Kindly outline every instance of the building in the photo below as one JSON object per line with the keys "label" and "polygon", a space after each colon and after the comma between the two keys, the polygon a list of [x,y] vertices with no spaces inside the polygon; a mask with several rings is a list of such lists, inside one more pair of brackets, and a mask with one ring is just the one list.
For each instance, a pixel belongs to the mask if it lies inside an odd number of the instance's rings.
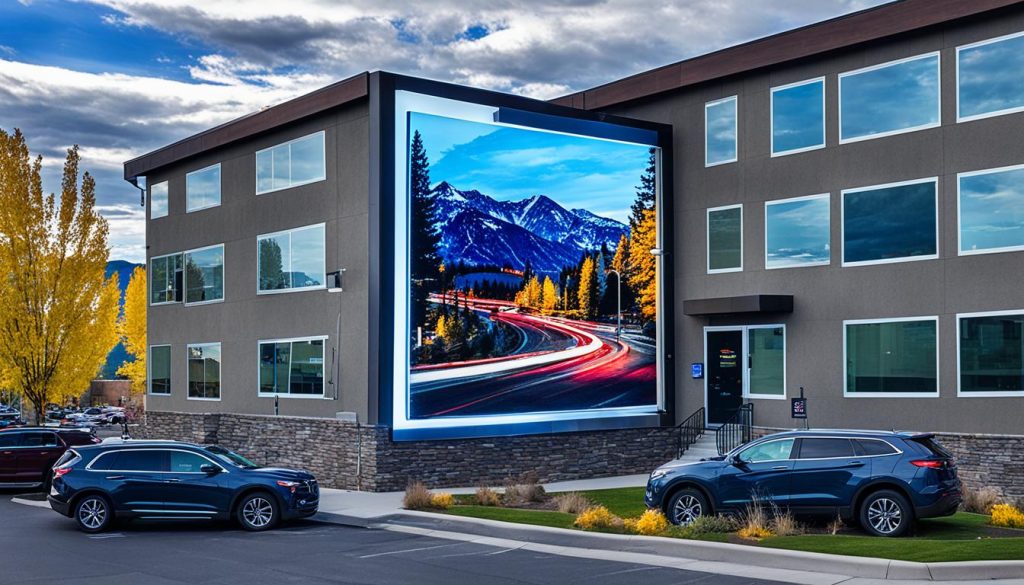
{"label": "building", "polygon": [[[902,0],[667,66],[547,103],[379,72],[364,74],[197,135],[125,163],[125,178],[148,189],[147,241],[151,284],[149,417],[152,432],[221,440],[265,457],[294,457],[287,443],[300,435],[335,455],[309,464],[343,484],[386,490],[415,477],[453,485],[495,480],[533,468],[550,478],[642,471],[676,452],[679,424],[694,415],[713,426],[728,421],[741,404],[752,404],[756,427],[795,427],[792,399],[804,395],[809,423],[821,427],[913,428],[939,431],[967,457],[1020,441],[1024,390],[1024,294],[1016,277],[1024,265],[1024,2]],[[504,279],[470,280],[473,270],[506,271],[522,281],[523,268],[486,248],[455,271],[443,261],[480,225],[479,206],[502,204],[489,214],[523,229],[518,212],[545,198],[515,201],[432,181],[426,188],[432,201],[473,200],[475,212],[459,206],[444,229],[429,268],[421,271],[418,223],[414,130],[429,136],[490,135],[465,124],[534,131],[492,134],[505,140],[583,137],[580,147],[625,146],[608,161],[650,152],[656,195],[648,203],[658,230],[643,236],[631,218],[628,240],[643,243],[658,293],[638,297],[623,329],[607,318],[621,310],[591,307],[578,290],[594,285],[603,304],[614,282],[585,262],[613,264],[611,240],[591,240],[575,269],[525,264],[569,311],[508,297]],[[502,353],[509,326],[520,331],[523,347],[536,342],[542,327],[581,353],[560,355],[586,364],[571,372],[543,360],[551,348],[517,354],[551,375],[511,386]],[[638,383],[617,387],[593,361],[617,352],[632,365],[618,377]],[[435,316],[467,315],[478,336],[456,339]],[[432,167],[462,178],[473,174],[450,160]],[[1002,471],[978,465],[979,481],[997,481]],[[658,329],[641,329],[648,307],[657,314]],[[523,234],[513,251],[531,251],[531,235]],[[596,389],[585,409],[578,388]],[[472,339],[486,338],[487,350],[474,349]]]}

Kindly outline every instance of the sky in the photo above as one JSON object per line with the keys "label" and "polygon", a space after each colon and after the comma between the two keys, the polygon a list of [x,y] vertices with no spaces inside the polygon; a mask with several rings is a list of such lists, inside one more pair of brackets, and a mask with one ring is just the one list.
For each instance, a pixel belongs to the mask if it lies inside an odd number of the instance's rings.
{"label": "sky", "polygon": [[303,94],[362,71],[381,69],[546,99],[605,83],[631,74],[757,38],[880,4],[886,0],[667,0],[657,3],[640,0],[434,0],[428,3],[392,0],[290,0],[286,2],[249,0],[0,0],[0,129],[22,128],[32,151],[44,156],[44,189],[59,189],[59,173],[66,148],[79,144],[84,168],[96,176],[98,204],[111,226],[111,259],[144,260],[144,214],[137,190],[122,180],[122,162],[210,127]]}
{"label": "sky", "polygon": [[[627,224],[631,205],[636,196],[635,189],[649,161],[649,146],[589,138],[580,136],[500,126],[413,112],[409,128],[420,131],[430,164],[430,174],[432,185],[445,181],[460,190],[477,190],[500,201],[519,200],[538,195],[546,195],[567,209],[583,208],[599,215]],[[450,142],[450,137],[458,137],[457,141]]]}

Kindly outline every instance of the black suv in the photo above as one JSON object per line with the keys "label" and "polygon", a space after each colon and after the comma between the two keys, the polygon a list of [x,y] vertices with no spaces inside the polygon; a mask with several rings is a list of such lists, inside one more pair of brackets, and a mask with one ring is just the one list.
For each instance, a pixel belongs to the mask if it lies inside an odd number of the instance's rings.
{"label": "black suv", "polygon": [[807,430],[781,433],[767,436],[737,448],[727,455],[692,463],[670,462],[656,469],[649,478],[645,499],[648,507],[662,509],[671,522],[685,525],[705,514],[738,512],[751,504],[754,495],[799,514],[826,514],[856,521],[869,533],[881,536],[898,536],[906,533],[915,519],[952,515],[962,500],[955,459],[931,434],[835,430]]}
{"label": "black suv", "polygon": [[48,500],[53,510],[75,519],[83,532],[99,532],[109,527],[115,517],[123,519],[223,520],[235,518],[244,529],[256,531],[270,529],[280,521],[311,516],[318,511],[319,491],[316,479],[308,472],[286,469],[260,467],[241,456],[219,446],[201,446],[182,442],[108,440],[101,444],[71,449],[55,465]]}

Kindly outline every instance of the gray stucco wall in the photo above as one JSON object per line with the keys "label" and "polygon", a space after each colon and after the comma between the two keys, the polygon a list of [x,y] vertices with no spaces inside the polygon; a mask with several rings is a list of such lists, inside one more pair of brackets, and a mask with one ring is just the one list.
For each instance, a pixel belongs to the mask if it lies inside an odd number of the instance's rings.
{"label": "gray stucco wall", "polygon": [[[148,395],[147,406],[153,411],[273,413],[274,399],[258,397],[258,340],[325,335],[325,379],[330,379],[331,355],[339,312],[341,316],[339,397],[335,401],[333,388],[325,383],[325,399],[280,398],[282,415],[332,417],[339,411],[357,412],[364,422],[368,414],[367,369],[369,242],[369,109],[364,101],[204,155],[147,177],[149,185],[169,180],[169,216],[147,222],[147,258],[221,243],[225,244],[224,302],[198,306],[170,305],[150,306],[148,311],[149,345],[172,344],[171,396]],[[326,271],[345,268],[343,293],[320,290],[257,296],[257,235],[326,222]],[[325,129],[327,180],[258,196],[255,191],[255,151]],[[222,342],[221,400],[217,402],[187,400],[186,343]],[[221,206],[185,214],[185,173],[219,162],[222,170]]]}
{"label": "gray stucco wall", "polygon": [[[689,363],[703,361],[703,326],[778,323],[787,326],[787,399],[806,387],[812,426],[824,427],[910,428],[956,432],[1021,434],[1024,397],[957,398],[955,314],[969,312],[1024,309],[1024,252],[957,257],[956,173],[1024,163],[1024,114],[1014,114],[957,124],[955,110],[955,46],[1024,30],[1023,6],[993,19],[979,19],[789,65],[726,79],[609,110],[616,114],[674,125],[675,194],[673,258],[675,272],[677,421],[704,404],[704,380],[690,379]],[[939,260],[841,268],[840,193],[843,189],[939,176]],[[839,146],[837,74],[871,65],[941,50],[942,127]],[[843,398],[843,320],[938,315],[940,355],[938,398]],[[764,201],[830,192],[832,263],[828,266],[764,270]],[[770,87],[826,76],[826,149],[775,158],[770,157]],[[743,272],[710,275],[706,273],[706,208],[743,203]],[[739,95],[739,162],[704,168],[704,102]],[[756,294],[794,294],[795,311],[787,315],[703,318],[683,316],[682,300]],[[793,426],[787,401],[755,399],[756,423],[776,427]]]}

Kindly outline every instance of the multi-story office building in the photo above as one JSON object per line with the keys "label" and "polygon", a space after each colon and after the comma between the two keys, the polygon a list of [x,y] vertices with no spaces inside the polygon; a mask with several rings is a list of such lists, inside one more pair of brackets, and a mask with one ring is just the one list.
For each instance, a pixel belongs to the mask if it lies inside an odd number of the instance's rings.
{"label": "multi-story office building", "polygon": [[[154,413],[226,413],[330,417],[345,411],[374,426],[374,462],[382,488],[428,470],[410,463],[418,452],[441,480],[466,483],[488,454],[599,451],[592,473],[638,470],[672,450],[673,427],[700,409],[711,427],[728,419],[741,404],[753,404],[757,427],[794,427],[792,398],[803,395],[812,425],[1020,435],[1024,396],[1024,108],[1024,2],[903,0],[727,49],[554,100],[549,104],[376,72],[359,76],[190,138],[126,163],[125,178],[149,185],[147,235],[151,287],[149,412]],[[529,383],[552,388],[550,403],[532,394],[532,408],[481,411],[477,393],[437,382],[423,356],[424,336],[442,338],[443,327],[416,327],[415,291],[447,273],[418,274],[413,247],[417,204],[411,140],[420,115],[443,116],[643,146],[656,169],[657,237],[649,241],[658,270],[657,333],[583,327],[584,319],[562,323],[577,346],[650,356],[652,394],[634,399],[618,386],[592,403],[560,404],[557,376]],[[481,416],[508,415],[498,426],[474,419],[443,432],[449,409],[418,415],[418,397],[459,396],[457,408]],[[501,311],[528,313],[503,301],[485,306],[477,280],[461,301],[500,329]],[[502,396],[531,394],[481,369],[469,371]],[[557,299],[567,300],[581,273],[551,271]],[[539,463],[552,478],[586,474],[575,461]],[[452,306],[445,284],[428,290],[432,310]],[[502,460],[500,470],[475,472],[483,478],[530,467]],[[583,253],[611,265],[611,246]],[[390,456],[410,469],[383,471]],[[470,358],[456,367],[485,368],[484,360]],[[503,269],[521,278],[524,270],[506,264]]]}

